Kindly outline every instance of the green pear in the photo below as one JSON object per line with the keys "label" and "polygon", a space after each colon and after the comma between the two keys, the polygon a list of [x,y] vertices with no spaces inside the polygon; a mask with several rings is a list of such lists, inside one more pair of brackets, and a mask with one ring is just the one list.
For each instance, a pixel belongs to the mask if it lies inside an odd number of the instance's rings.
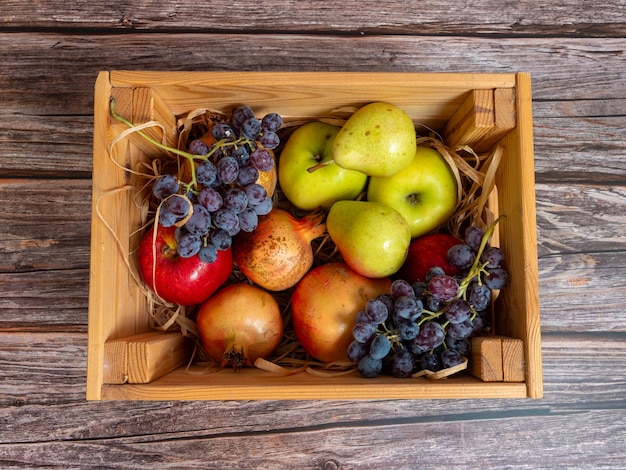
{"label": "green pear", "polygon": [[398,172],[410,164],[415,155],[416,147],[416,134],[414,124],[406,112],[392,104],[381,102],[375,102],[364,106],[357,110],[344,124],[334,140],[332,149],[333,161],[342,168],[359,171],[371,176],[388,177]]}
{"label": "green pear", "polygon": [[378,202],[342,200],[332,205],[328,214],[326,222],[327,230],[343,259],[353,270],[362,275],[373,278],[379,278],[388,276],[398,271],[405,261],[411,240],[411,234],[409,226],[405,219],[398,211]]}

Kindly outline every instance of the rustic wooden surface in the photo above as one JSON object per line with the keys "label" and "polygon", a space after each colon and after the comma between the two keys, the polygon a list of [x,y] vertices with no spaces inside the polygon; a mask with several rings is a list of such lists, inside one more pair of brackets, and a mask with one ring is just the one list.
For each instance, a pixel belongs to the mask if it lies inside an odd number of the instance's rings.
{"label": "rustic wooden surface", "polygon": [[[67,468],[107,467],[298,468],[625,468],[626,454],[626,1],[557,0],[553,2],[479,0],[475,2],[419,1],[214,1],[201,8],[201,2],[114,1],[105,6],[87,2],[37,2],[37,9],[16,0],[5,0],[0,15],[0,462],[1,468],[52,466]],[[524,72],[532,73],[540,290],[545,396],[540,400],[460,400],[320,402],[85,402],[90,229],[93,86],[98,71],[115,69],[176,70],[290,70]]]}

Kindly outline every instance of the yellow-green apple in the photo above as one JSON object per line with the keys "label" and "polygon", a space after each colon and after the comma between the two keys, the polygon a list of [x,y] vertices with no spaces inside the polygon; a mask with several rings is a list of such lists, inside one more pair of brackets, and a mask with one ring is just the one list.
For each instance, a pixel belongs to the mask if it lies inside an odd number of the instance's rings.
{"label": "yellow-green apple", "polygon": [[401,171],[389,177],[371,177],[368,185],[367,200],[382,203],[395,209],[402,214],[410,226],[412,239],[425,234],[444,224],[453,213],[457,204],[457,183],[450,167],[443,157],[437,150],[427,147],[419,146],[411,163]]}
{"label": "yellow-green apple", "polygon": [[322,362],[349,361],[347,350],[352,338],[352,331],[357,313],[362,310],[369,299],[388,292],[391,286],[391,280],[387,278],[374,279],[360,275],[343,262],[333,262],[314,267],[298,282],[291,299],[292,319],[295,333],[299,342],[311,356]]}
{"label": "yellow-green apple", "polygon": [[279,183],[286,198],[297,208],[305,210],[312,210],[322,207],[327,209],[336,201],[346,199],[355,199],[365,188],[367,181],[367,175],[356,171],[343,169],[337,165],[322,165],[315,171],[309,172],[308,169],[321,163],[332,161],[331,147],[334,139],[340,128],[335,126],[318,121],[314,121],[304,124],[295,130],[286,143],[279,157],[278,174]]}
{"label": "yellow-green apple", "polygon": [[175,236],[176,226],[164,227],[157,223],[156,236],[152,228],[146,231],[141,240],[138,252],[138,261],[140,273],[147,286],[166,302],[181,305],[195,305],[203,302],[221,286],[228,278],[233,268],[233,257],[231,249],[219,250],[216,260],[211,263],[204,263],[197,254],[188,258],[179,256],[176,250],[177,245]]}

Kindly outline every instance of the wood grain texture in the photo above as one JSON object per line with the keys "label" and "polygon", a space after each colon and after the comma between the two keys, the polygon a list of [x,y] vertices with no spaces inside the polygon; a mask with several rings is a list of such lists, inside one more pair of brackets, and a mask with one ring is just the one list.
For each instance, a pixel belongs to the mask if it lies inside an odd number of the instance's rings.
{"label": "wood grain texture", "polygon": [[[618,469],[626,455],[621,444],[624,431],[625,412],[599,410],[593,412],[558,415],[512,415],[500,422],[478,415],[468,422],[445,421],[432,423],[408,422],[402,419],[376,422],[376,446],[372,445],[372,428],[362,423],[277,432],[268,431],[249,433],[238,431],[208,438],[200,432],[189,437],[175,433],[158,436],[139,436],[135,438],[88,439],[79,444],[72,442],[40,442],[9,447],[2,451],[6,462],[23,462],[33,465],[42,463],[32,456],[42,455],[50,448],[55,450],[44,462],[66,468],[99,466],[128,467],[158,466],[162,468],[176,468],[184,461],[186,468],[248,468],[252,469],[333,468],[362,468],[364,464],[376,468],[440,468],[442,461],[461,467],[472,467],[479,459],[482,467],[541,467],[547,461],[557,461],[567,468],[580,467],[580,452],[587,456],[594,452],[594,465]],[[511,437],[505,457],[492,443],[501,439],[503,434]],[[579,442],[574,452],[571,443],[563,441],[563,435],[577,435]],[[454,454],[454,458],[440,455],[442,446]],[[420,436],[418,447],[415,436]]]}
{"label": "wood grain texture", "polygon": [[[623,40],[534,39],[493,41],[479,38],[383,37],[345,38],[265,36],[257,37],[218,35],[176,35],[152,34],[148,43],[139,36],[80,36],[57,34],[0,33],[0,48],[6,66],[0,69],[0,84],[5,91],[0,119],[0,175],[62,174],[64,161],[76,177],[87,177],[91,168],[93,86],[97,72],[103,69],[233,70],[241,63],[246,70],[347,70],[343,56],[351,56],[350,70],[432,71],[530,71],[533,83],[537,180],[557,181],[566,178],[589,182],[589,171],[597,178],[614,183],[625,181],[624,140],[621,132],[626,126],[623,91],[626,86]],[[46,153],[46,160],[35,165],[24,158],[31,153]],[[50,75],[32,76],[31,70],[47,69]],[[268,45],[257,52],[256,40]],[[551,60],[536,60],[537,55]],[[444,63],[441,55],[450,57]]]}
{"label": "wood grain texture", "polygon": [[[496,0],[485,0],[467,5],[432,0],[427,3],[390,1],[383,4],[374,0],[355,0],[319,2],[309,0],[294,2],[286,0],[258,0],[252,5],[246,2],[213,1],[210,8],[198,8],[197,4],[182,1],[171,5],[158,4],[151,0],[135,2],[122,1],[108,2],[106,6],[82,5],[80,13],[73,7],[59,1],[48,2],[37,9],[25,10],[18,0],[7,0],[0,16],[0,25],[9,28],[95,28],[111,30],[158,31],[222,31],[236,34],[279,31],[293,33],[312,32],[330,34],[399,34],[410,35],[467,34],[531,35],[538,36],[570,35],[594,37],[622,36],[626,28],[623,0],[605,0],[593,4],[587,1],[564,0],[555,4],[544,4],[537,10],[533,1],[508,2],[504,4]],[[592,5],[594,14],[589,15],[587,9]],[[496,19],[493,12],[499,12]]]}
{"label": "wood grain texture", "polygon": [[[146,37],[139,34],[121,35],[70,35],[55,33],[0,33],[0,45],[5,65],[0,71],[0,83],[5,91],[5,105],[32,115],[62,114],[83,116],[92,105],[94,80],[98,71],[121,69],[152,70],[229,70],[314,71],[346,70],[359,71],[530,72],[533,80],[533,95],[535,99],[572,99],[572,89],[577,90],[576,99],[604,99],[623,96],[625,64],[623,58],[623,39],[531,38],[504,38],[498,39],[449,36],[442,37],[386,36],[365,36],[361,37],[288,35],[167,34],[155,33]],[[38,68],[47,70],[45,74],[32,74]]]}
{"label": "wood grain texture", "polygon": [[[623,0],[534,2],[504,2],[492,0],[453,4],[439,0],[399,2],[348,1],[214,1],[206,10],[191,2],[117,1],[101,4],[46,2],[29,9],[17,0],[4,1],[0,19],[0,331],[0,468],[55,466],[66,468],[214,467],[243,468],[439,468],[446,466],[493,468],[622,468],[626,456],[622,442],[626,431],[626,323],[623,312],[626,301],[626,235],[624,221],[626,198],[626,60],[626,5]],[[529,71],[532,76],[544,398],[540,400],[289,401],[93,403],[85,401],[93,119],[93,87],[98,70],[293,70],[495,72]]]}
{"label": "wood grain texture", "polygon": [[84,268],[89,267],[89,246],[85,243],[89,240],[90,230],[89,224],[84,224],[91,218],[91,184],[90,180],[10,179],[0,179],[0,198],[3,202],[0,212],[0,230],[5,255],[0,260],[0,272],[20,272],[42,270]]}
{"label": "wood grain texture", "polygon": [[88,179],[91,177],[92,161],[93,114],[86,116],[49,116],[43,117],[25,113],[17,103],[8,113],[9,109],[0,110],[0,177],[4,178],[36,176],[41,177],[68,177]]}

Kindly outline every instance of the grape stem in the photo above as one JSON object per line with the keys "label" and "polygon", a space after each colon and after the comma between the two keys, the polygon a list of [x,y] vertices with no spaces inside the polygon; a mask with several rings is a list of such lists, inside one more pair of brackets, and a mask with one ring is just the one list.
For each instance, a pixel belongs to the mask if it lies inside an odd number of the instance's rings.
{"label": "grape stem", "polygon": [[[152,144],[161,149],[178,155],[190,159],[194,159],[199,156],[171,147],[167,146],[155,140],[140,130],[135,131],[143,138]],[[110,110],[113,117],[120,122],[126,125],[131,129],[137,127],[136,125],[121,116],[115,112],[115,100],[111,97],[110,104]]]}
{"label": "grape stem", "polygon": [[459,292],[453,300],[457,300],[462,297],[464,300],[466,295],[467,289],[472,279],[477,278],[480,284],[480,273],[483,272],[485,267],[489,263],[480,264],[480,260],[483,252],[487,245],[496,226],[505,215],[500,215],[488,228],[481,239],[481,243],[477,252],[473,263],[468,273],[459,285]]}
{"label": "grape stem", "polygon": [[[437,318],[445,312],[445,307],[440,310],[436,312],[434,312],[424,309],[423,308],[422,313],[426,313],[427,315],[418,322],[418,326],[421,326],[423,323],[434,319]],[[447,308],[447,303],[446,306]]]}
{"label": "grape stem", "polygon": [[[195,164],[195,160],[206,160],[212,156],[215,152],[228,146],[235,146],[236,149],[238,145],[253,145],[252,141],[243,136],[234,141],[226,139],[217,140],[206,155],[200,155],[194,154],[175,148],[163,144],[152,138],[141,130],[135,130],[136,133],[159,149],[166,151],[185,158],[189,161],[191,170],[191,180],[186,186],[188,190],[192,187],[197,190],[198,186],[196,177]],[[110,111],[112,116],[118,121],[126,125],[131,129],[136,128],[135,124],[115,112],[115,98],[110,98]]]}
{"label": "grape stem", "polygon": [[[418,325],[439,317],[444,314],[448,306],[453,302],[461,298],[466,299],[467,288],[473,279],[477,278],[480,284],[480,273],[485,271],[484,269],[488,262],[481,264],[480,259],[485,248],[496,226],[505,215],[501,215],[491,224],[483,235],[481,242],[474,261],[468,273],[459,284],[459,291],[453,299],[446,303],[446,305],[436,312],[432,312],[427,310],[422,310],[428,315],[418,322]],[[472,318],[476,316],[477,312],[472,308],[473,313]]]}
{"label": "grape stem", "polygon": [[383,330],[379,328],[377,328],[377,333],[386,336],[390,341],[393,347],[397,344],[401,344],[400,342],[400,338],[398,333],[396,329],[391,330],[387,327],[385,323],[383,322],[378,326],[382,326]]}

